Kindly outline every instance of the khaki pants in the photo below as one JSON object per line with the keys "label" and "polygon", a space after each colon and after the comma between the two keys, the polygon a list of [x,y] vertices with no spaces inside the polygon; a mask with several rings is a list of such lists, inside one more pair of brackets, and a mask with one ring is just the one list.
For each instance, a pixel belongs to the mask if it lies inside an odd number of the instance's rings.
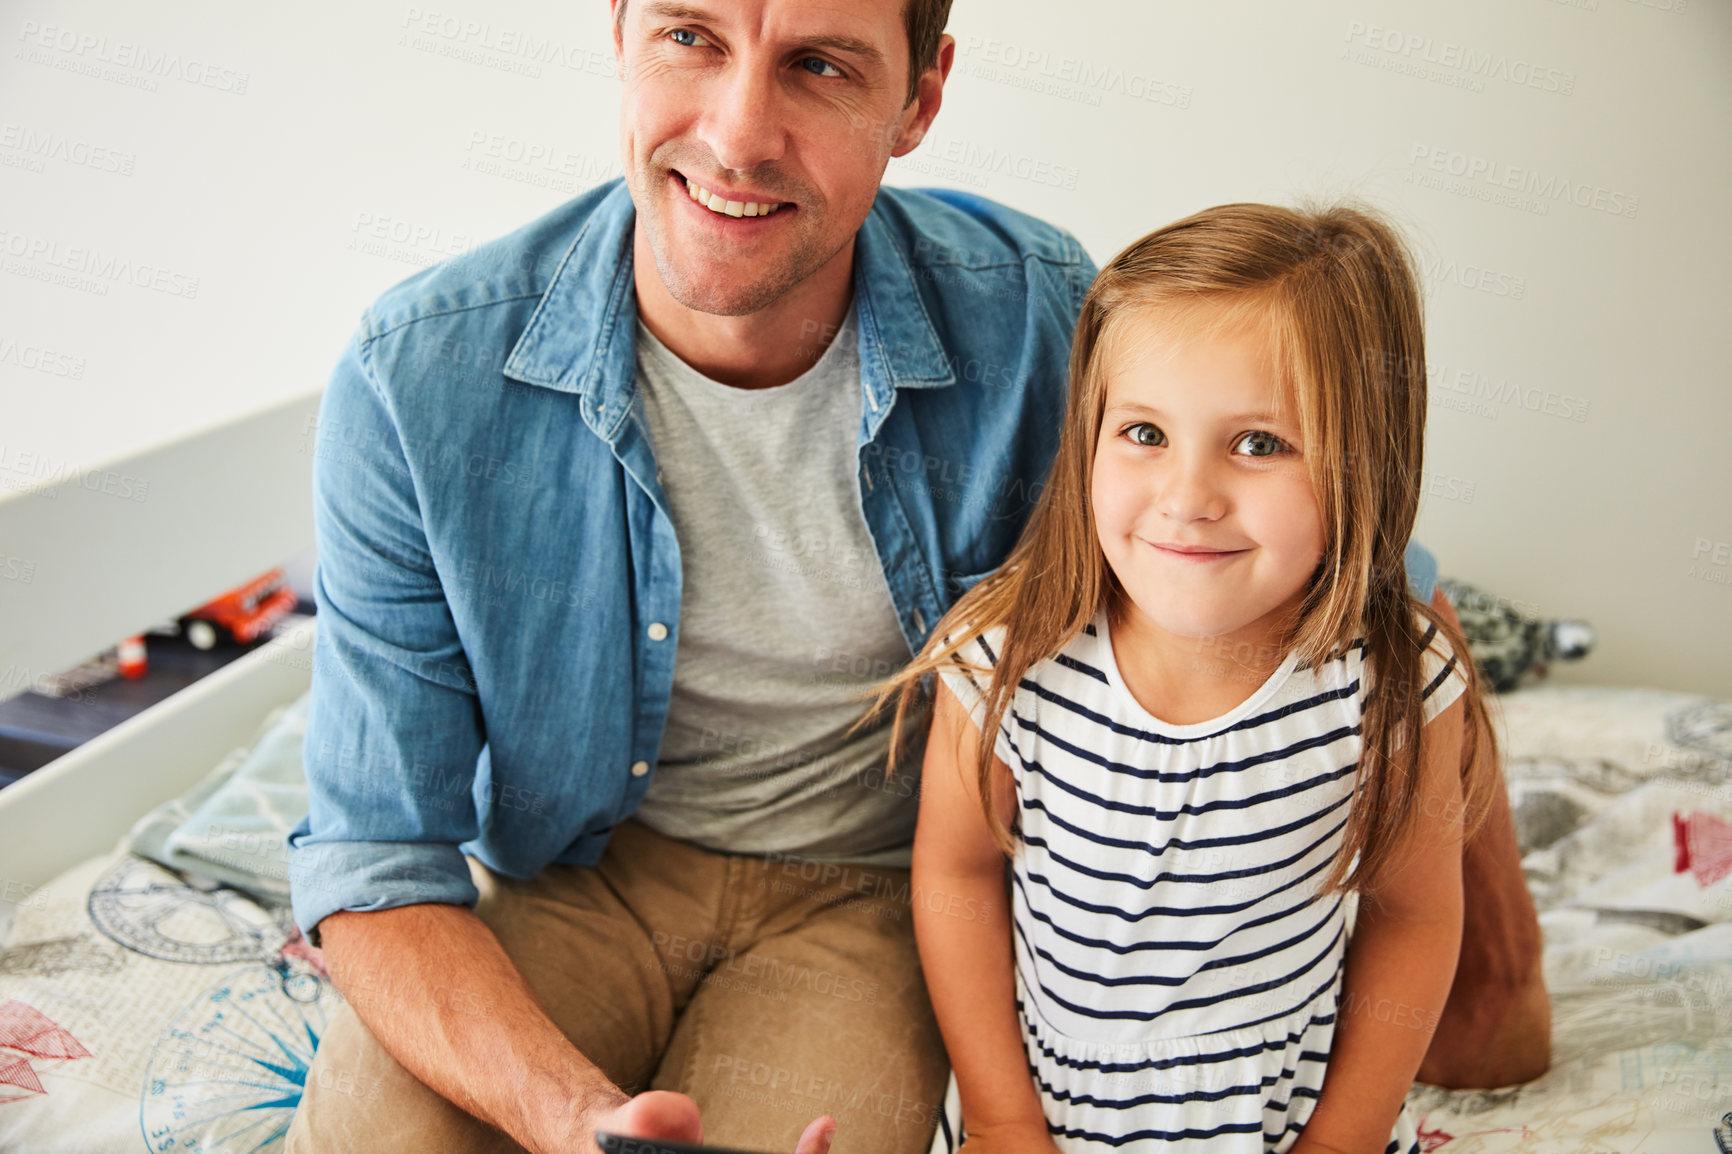
{"label": "khaki pants", "polygon": [[[722,855],[664,837],[629,819],[619,827],[596,868],[553,864],[529,882],[510,879],[470,861],[481,896],[475,912],[495,933],[553,1020],[578,1049],[628,1093],[657,1088],[686,1093],[698,1101],[708,1144],[789,1154],[806,1123],[826,1112],[838,1120],[833,1154],[922,1154],[929,1149],[946,1084],[947,1064],[914,946],[907,871]],[[521,1151],[521,1146],[434,1093],[387,1054],[350,1008],[343,1006],[322,1039],[286,1143],[289,1154],[405,1151],[474,1154]]]}

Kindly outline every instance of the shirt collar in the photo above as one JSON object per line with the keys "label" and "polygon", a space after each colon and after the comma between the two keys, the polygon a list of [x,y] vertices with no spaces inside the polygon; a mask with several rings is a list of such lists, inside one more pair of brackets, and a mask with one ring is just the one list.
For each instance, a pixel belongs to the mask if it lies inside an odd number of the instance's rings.
{"label": "shirt collar", "polygon": [[610,396],[618,391],[618,346],[623,339],[628,353],[635,339],[636,311],[631,255],[635,212],[626,184],[621,179],[591,210],[560,262],[529,321],[502,368],[505,376],[526,383],[579,395],[584,418],[599,431],[625,415],[623,404],[615,414]]}
{"label": "shirt collar", "polygon": [[890,387],[944,387],[956,383],[951,364],[923,302],[904,248],[890,228],[885,207],[886,200],[882,191],[856,237],[855,280],[856,298],[860,300],[862,357],[870,346],[881,359],[885,380]]}
{"label": "shirt collar", "polygon": [[[623,179],[619,179],[588,216],[560,262],[527,325],[502,368],[505,375],[517,381],[579,395],[586,421],[605,435],[625,418],[635,381],[636,304],[632,256],[635,209]],[[887,221],[882,192],[856,237],[855,288],[859,306],[861,357],[869,398],[882,404],[897,387],[949,387],[956,379],[921,297],[907,256]],[[865,366],[867,357],[876,358],[875,373]]]}

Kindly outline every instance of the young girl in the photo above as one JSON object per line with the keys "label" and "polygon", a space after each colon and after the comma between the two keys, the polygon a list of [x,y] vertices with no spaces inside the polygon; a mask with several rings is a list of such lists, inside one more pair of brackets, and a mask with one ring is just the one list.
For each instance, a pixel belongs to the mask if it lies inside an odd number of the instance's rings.
{"label": "young girl", "polygon": [[[1404,1100],[1451,987],[1462,927],[1461,846],[1488,787],[1485,756],[1462,760],[1488,731],[1469,661],[1457,661],[1433,611],[1409,594],[1403,560],[1418,505],[1426,398],[1421,310],[1409,259],[1393,229],[1365,212],[1230,205],[1199,213],[1137,241],[1101,271],[1082,308],[1073,350],[1069,410],[1052,476],[1024,536],[1004,567],[965,595],[886,694],[899,691],[898,722],[929,671],[939,674],[913,864],[916,890],[964,899],[916,906],[919,952],[960,1090],[969,1154],[1068,1151],[1419,1151]],[[1008,853],[1011,917],[958,917],[949,909],[1004,910]],[[1360,898],[1350,946],[1348,895]]]}

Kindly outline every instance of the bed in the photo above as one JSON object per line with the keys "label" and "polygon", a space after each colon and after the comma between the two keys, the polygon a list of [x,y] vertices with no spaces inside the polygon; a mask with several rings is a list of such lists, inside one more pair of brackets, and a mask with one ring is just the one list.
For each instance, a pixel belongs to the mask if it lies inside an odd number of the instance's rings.
{"label": "bed", "polygon": [[[0,805],[0,1151],[278,1150],[337,995],[294,927],[281,898],[279,861],[255,811],[294,801],[259,802],[257,765],[297,760],[314,625],[306,621],[225,669],[5,790]],[[1554,1069],[1534,1084],[1493,1091],[1453,1092],[1417,1085],[1410,1096],[1428,1151],[1732,1153],[1732,702],[1637,688],[1535,687],[1499,697],[1509,781],[1529,883],[1540,909],[1555,1010]],[[209,804],[226,782],[245,816],[204,828],[203,866],[172,868],[134,850],[163,855],[158,830]],[[959,1124],[953,1087],[933,1151],[951,1151]],[[72,812],[82,819],[75,830],[51,816]]]}

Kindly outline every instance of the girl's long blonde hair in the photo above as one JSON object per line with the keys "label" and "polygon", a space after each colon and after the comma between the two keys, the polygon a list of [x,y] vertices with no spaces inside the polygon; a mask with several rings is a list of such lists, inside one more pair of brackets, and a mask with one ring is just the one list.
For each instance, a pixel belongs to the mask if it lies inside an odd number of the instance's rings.
{"label": "girl's long blonde hair", "polygon": [[1364,639],[1368,671],[1359,766],[1343,844],[1322,889],[1372,889],[1420,822],[1417,766],[1423,746],[1421,637],[1415,614],[1442,629],[1468,682],[1464,749],[1472,750],[1461,781],[1469,835],[1483,819],[1496,779],[1491,729],[1466,643],[1448,621],[1409,593],[1404,556],[1419,505],[1427,395],[1421,300],[1405,246],[1393,227],[1370,211],[1344,205],[1304,211],[1251,203],[1213,207],[1157,230],[1126,248],[1102,269],[1082,304],[1072,349],[1067,416],[1051,474],[1028,524],[1004,566],[969,590],[947,613],[913,661],[879,691],[879,710],[894,696],[898,734],[929,673],[967,667],[957,651],[989,629],[1007,627],[990,676],[976,766],[983,808],[995,840],[1008,854],[1014,843],[992,805],[995,734],[1020,682],[1031,666],[1058,653],[1098,612],[1124,595],[1098,544],[1090,497],[1090,480],[1107,390],[1104,348],[1150,310],[1261,320],[1268,330],[1272,362],[1298,413],[1311,480],[1325,532],[1324,551],[1286,645],[1314,668]]}

